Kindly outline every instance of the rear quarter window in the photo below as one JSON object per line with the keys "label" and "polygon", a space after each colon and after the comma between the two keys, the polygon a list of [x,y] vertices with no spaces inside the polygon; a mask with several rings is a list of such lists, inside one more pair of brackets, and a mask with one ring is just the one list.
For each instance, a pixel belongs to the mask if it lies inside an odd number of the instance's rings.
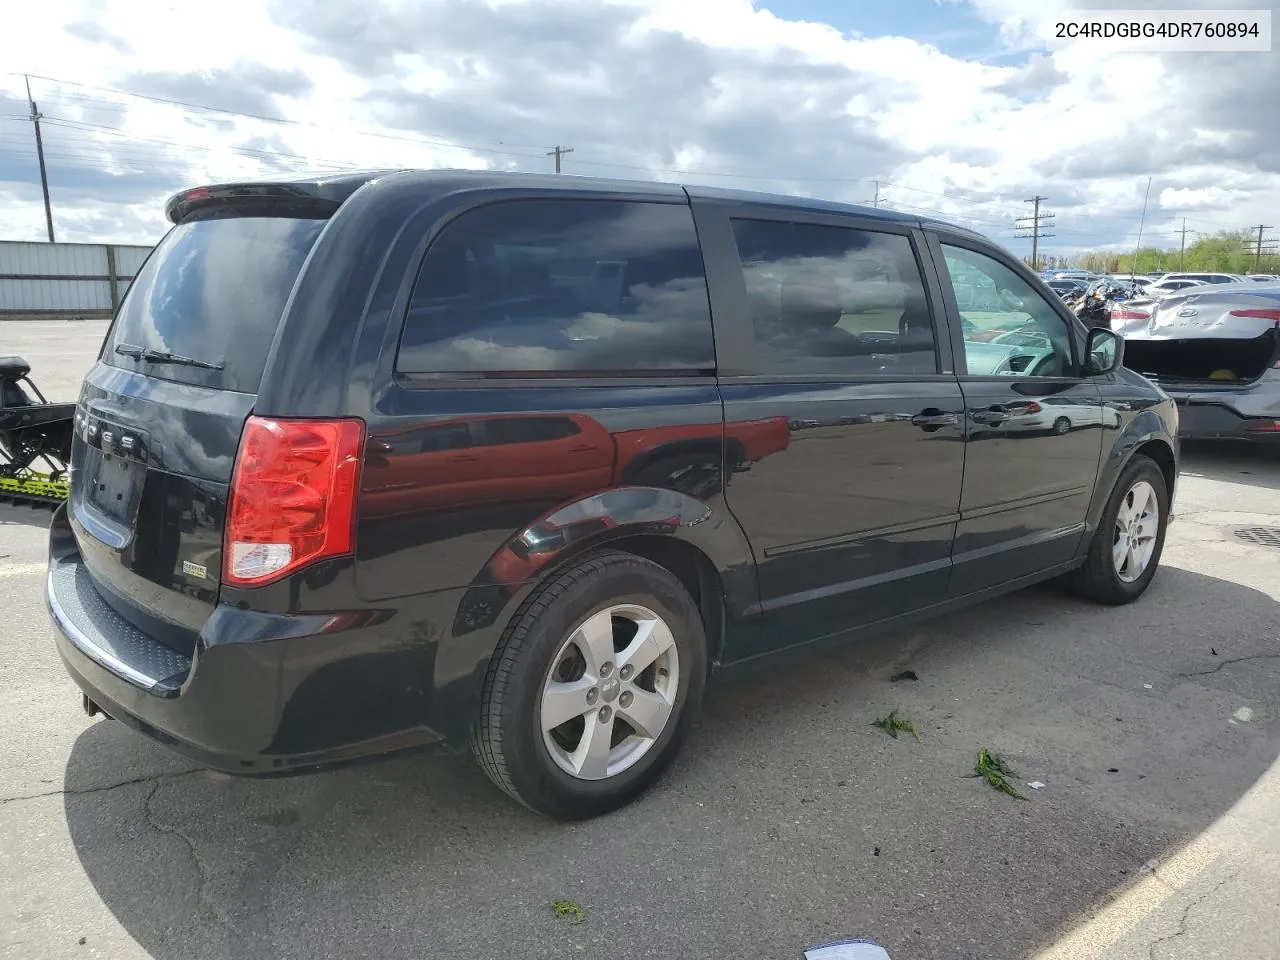
{"label": "rear quarter window", "polygon": [[396,362],[397,371],[414,374],[529,376],[710,372],[714,367],[714,346],[704,269],[691,212],[687,205],[605,200],[532,199],[496,202],[468,211],[447,225],[429,248],[412,293]]}
{"label": "rear quarter window", "polygon": [[[104,348],[103,362],[163,379],[246,393],[257,393],[266,359],[287,301],[303,265],[326,221],[319,219],[225,216],[199,218],[176,225],[154,250],[128,290]],[[216,370],[177,362],[157,362],[126,355],[136,348],[175,355],[222,367]]]}

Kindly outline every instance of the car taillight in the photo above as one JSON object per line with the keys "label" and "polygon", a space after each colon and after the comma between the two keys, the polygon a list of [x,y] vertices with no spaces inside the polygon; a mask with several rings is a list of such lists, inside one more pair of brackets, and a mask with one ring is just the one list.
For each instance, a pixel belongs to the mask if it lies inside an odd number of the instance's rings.
{"label": "car taillight", "polygon": [[1149,312],[1134,309],[1112,306],[1110,313],[1111,320],[1128,320],[1149,319],[1151,315]]}
{"label": "car taillight", "polygon": [[351,553],[353,546],[353,525],[365,428],[362,421],[353,419],[309,420],[274,419],[252,416],[245,423],[233,473],[227,514],[223,569],[223,582],[235,585],[261,585],[287,575],[319,559]]}
{"label": "car taillight", "polygon": [[1042,413],[1043,407],[1038,403],[1033,401],[1027,403],[1024,409],[1026,414],[1030,415]]}
{"label": "car taillight", "polygon": [[1273,433],[1280,432],[1280,421],[1269,419],[1260,419],[1246,422],[1245,426],[1246,430],[1253,432],[1264,432]]}
{"label": "car taillight", "polygon": [[1229,316],[1248,318],[1267,319],[1280,324],[1280,309],[1246,309],[1242,310],[1233,310],[1229,312]]}

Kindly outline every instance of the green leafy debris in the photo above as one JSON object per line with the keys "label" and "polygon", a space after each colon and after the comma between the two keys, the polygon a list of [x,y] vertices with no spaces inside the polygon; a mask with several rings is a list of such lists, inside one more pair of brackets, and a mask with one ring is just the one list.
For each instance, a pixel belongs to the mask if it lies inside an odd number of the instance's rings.
{"label": "green leafy debris", "polygon": [[873,721],[872,725],[881,729],[896,740],[899,732],[909,733],[919,742],[920,737],[915,725],[907,719],[899,717],[896,709],[885,716]]}
{"label": "green leafy debris", "polygon": [[552,900],[552,905],[556,918],[565,919],[574,924],[585,922],[585,914],[581,907],[572,901],[563,899]]}
{"label": "green leafy debris", "polygon": [[1001,755],[993,751],[983,748],[978,751],[974,777],[982,777],[995,789],[1016,799],[1025,800],[1030,799],[1018,791],[1009,778],[1016,775]]}

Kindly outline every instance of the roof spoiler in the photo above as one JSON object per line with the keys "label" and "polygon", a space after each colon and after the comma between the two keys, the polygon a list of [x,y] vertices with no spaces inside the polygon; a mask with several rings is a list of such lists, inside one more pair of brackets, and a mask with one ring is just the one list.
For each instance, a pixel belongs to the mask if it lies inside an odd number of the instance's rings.
{"label": "roof spoiler", "polygon": [[286,183],[280,184],[242,183],[195,187],[179,193],[170,198],[166,205],[166,215],[173,224],[178,224],[196,212],[225,204],[247,203],[255,207],[279,207],[298,216],[324,218],[332,215],[341,206],[342,201],[318,195],[298,184]]}

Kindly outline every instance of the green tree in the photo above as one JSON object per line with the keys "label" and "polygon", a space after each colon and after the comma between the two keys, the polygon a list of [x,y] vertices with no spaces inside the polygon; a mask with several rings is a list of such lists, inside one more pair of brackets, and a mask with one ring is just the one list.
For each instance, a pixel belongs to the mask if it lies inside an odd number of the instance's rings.
{"label": "green tree", "polygon": [[[1092,251],[1079,254],[1069,259],[1081,268],[1099,272],[1124,273],[1181,272],[1221,272],[1243,274],[1255,272],[1254,254],[1250,245],[1257,237],[1244,231],[1222,231],[1214,234],[1202,236],[1187,246],[1184,257],[1178,251],[1147,246],[1136,252],[1120,253],[1109,251]],[[1280,275],[1280,255],[1263,255],[1257,267],[1256,272]]]}

